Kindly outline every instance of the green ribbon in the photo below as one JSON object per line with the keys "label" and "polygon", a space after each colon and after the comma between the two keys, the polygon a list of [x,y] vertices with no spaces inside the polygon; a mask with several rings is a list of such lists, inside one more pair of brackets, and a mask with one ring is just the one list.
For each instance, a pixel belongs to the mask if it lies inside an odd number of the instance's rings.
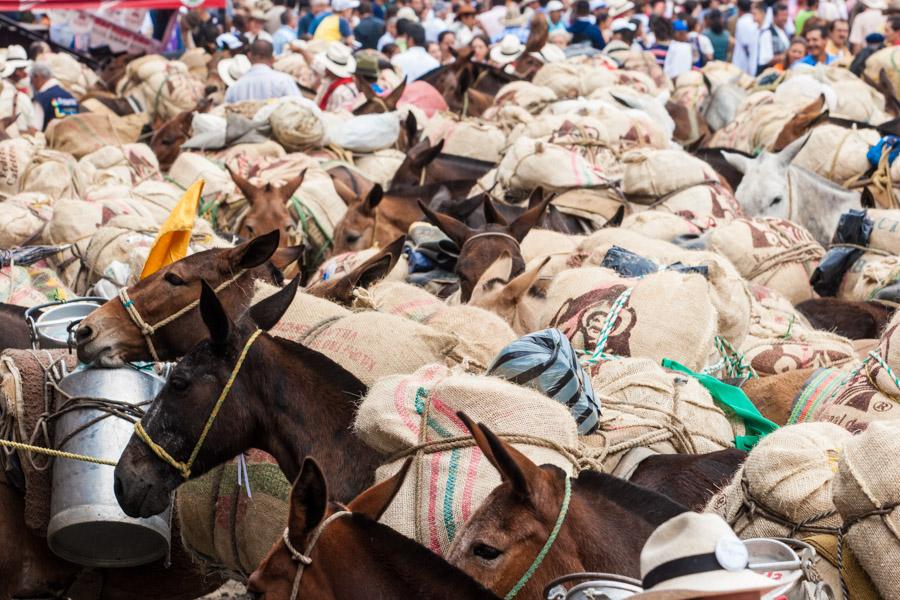
{"label": "green ribbon", "polygon": [[670,359],[663,359],[662,364],[664,368],[683,373],[697,379],[710,394],[714,401],[725,411],[735,415],[743,421],[746,431],[746,435],[735,437],[735,447],[744,451],[750,451],[762,438],[778,429],[778,425],[765,418],[740,388],[725,383],[709,375],[694,372],[683,365]]}

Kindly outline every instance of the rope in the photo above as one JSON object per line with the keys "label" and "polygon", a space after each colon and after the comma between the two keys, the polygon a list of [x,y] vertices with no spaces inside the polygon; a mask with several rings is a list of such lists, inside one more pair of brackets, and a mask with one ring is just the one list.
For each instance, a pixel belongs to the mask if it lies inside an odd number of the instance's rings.
{"label": "rope", "polygon": [[751,281],[772,269],[783,264],[792,263],[803,263],[821,259],[825,253],[823,248],[816,242],[812,241],[794,245],[786,244],[787,248],[762,260],[755,264],[752,270],[744,277]]}
{"label": "rope", "polygon": [[729,522],[732,528],[737,520],[745,514],[750,522],[758,514],[770,521],[788,528],[790,532],[787,537],[794,537],[800,532],[820,533],[840,536],[841,528],[812,524],[837,515],[837,510],[824,511],[811,516],[799,522],[795,522],[783,514],[768,506],[754,495],[750,490],[749,482],[745,474],[741,480],[741,485],[743,497],[741,506]]}
{"label": "rope", "polygon": [[197,457],[214,422],[238,375],[251,347],[263,330],[257,328],[248,338],[228,379],[215,404],[187,461],[183,462],[177,461],[161,446],[152,440],[139,421],[135,423],[135,434],[161,459],[179,471],[185,480],[190,479],[191,468]]}
{"label": "rope", "polygon": [[294,561],[299,563],[297,572],[294,578],[290,600],[295,600],[298,598],[300,582],[306,566],[312,565],[311,553],[323,532],[327,526],[339,518],[354,514],[345,509],[334,513],[327,518],[318,526],[313,535],[307,548],[302,553],[296,549],[290,541],[289,536],[289,529],[285,528],[282,535],[282,539],[286,547],[290,553]]}
{"label": "rope", "polygon": [[106,460],[79,454],[62,451],[8,440],[0,440],[0,446],[8,447],[14,449],[48,455],[52,457],[69,459],[96,464],[112,466],[116,466],[117,462],[115,461]]}
{"label": "rope", "polygon": [[620,314],[635,288],[633,287],[626,289],[617,297],[608,313],[593,353],[590,358],[587,359],[587,363],[592,365],[601,360],[609,360],[618,359],[616,355],[607,354],[604,350],[610,334],[614,326],[618,320]]}

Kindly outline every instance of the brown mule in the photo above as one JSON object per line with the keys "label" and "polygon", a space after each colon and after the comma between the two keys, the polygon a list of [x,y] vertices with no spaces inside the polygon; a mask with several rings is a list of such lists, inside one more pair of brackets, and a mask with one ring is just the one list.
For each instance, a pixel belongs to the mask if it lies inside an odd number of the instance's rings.
{"label": "brown mule", "polygon": [[268,182],[260,186],[255,185],[236,171],[226,164],[226,169],[234,182],[249,203],[249,209],[237,225],[236,232],[241,238],[248,239],[265,232],[276,230],[280,233],[280,246],[284,247],[289,246],[295,234],[295,226],[286,205],[303,182],[306,171],[277,187]]}
{"label": "brown mule", "polygon": [[469,181],[473,184],[491,169],[495,167],[495,163],[455,155],[443,154],[444,139],[433,145],[426,136],[407,151],[407,156],[398,168],[393,177],[390,191],[405,186],[419,186],[426,184],[442,183],[446,184],[453,181]]}
{"label": "brown mule", "polygon": [[[202,339],[205,334],[196,307],[202,279],[219,289],[220,296],[230,311],[237,315],[248,307],[252,298],[254,281],[260,279],[279,286],[284,282],[280,271],[298,258],[302,248],[277,249],[279,233],[270,232],[231,249],[213,249],[195,254],[173,263],[127,289],[128,296],[143,321],[153,326],[171,318],[177,311],[187,309],[185,313],[168,324],[157,328],[150,336],[160,360],[173,360],[182,355]],[[153,360],[147,339],[118,299],[113,299],[81,322],[75,333],[79,360],[87,364],[96,363],[106,367],[120,366],[126,362]]]}
{"label": "brown mule", "polygon": [[19,306],[5,303],[0,303],[0,351],[7,349],[27,349],[32,347],[30,333],[25,320],[25,316],[26,307]]}
{"label": "brown mule", "polygon": [[194,108],[180,113],[166,123],[157,118],[152,127],[154,131],[149,143],[151,149],[158,159],[161,170],[167,171],[177,158],[180,153],[181,147],[189,138],[194,114],[207,111],[212,103],[210,99],[204,97]]}
{"label": "brown mule", "polygon": [[[273,455],[289,480],[298,475],[303,456],[318,455],[339,500],[349,500],[371,484],[381,457],[353,434],[352,428],[360,399],[366,391],[364,384],[334,361],[297,343],[260,333],[275,325],[293,301],[299,283],[296,278],[291,284],[250,308],[245,316],[234,324],[211,287],[203,282],[199,310],[208,338],[198,344],[181,360],[141,421],[146,436],[176,460],[185,461],[201,439],[201,430],[208,425],[208,437],[199,446],[194,463],[186,467],[192,479],[253,447]],[[115,492],[121,507],[127,515],[147,517],[164,511],[172,491],[186,480],[183,473],[135,434],[129,441],[115,469]],[[215,400],[234,376],[216,416],[209,422]]]}
{"label": "brown mule", "polygon": [[357,87],[366,99],[364,103],[353,110],[353,115],[377,114],[395,111],[397,104],[406,88],[407,81],[405,77],[403,82],[388,94],[384,96],[379,96],[374,90],[368,82],[358,75],[355,78]]}
{"label": "brown mule", "polygon": [[834,298],[823,297],[807,300],[797,304],[795,308],[808,319],[811,325],[817,329],[833,332],[845,337],[855,340],[872,339],[879,338],[894,314],[895,308],[876,302],[866,302],[841,300]]}
{"label": "brown mule", "polygon": [[283,539],[279,540],[249,579],[248,592],[258,598],[269,600],[354,600],[358,598],[424,598],[454,600],[488,600],[496,597],[464,573],[418,544],[377,521],[389,505],[401,486],[410,461],[393,477],[365,491],[346,506],[329,501],[327,482],[322,470],[312,458],[306,458],[291,491],[289,520]]}
{"label": "brown mule", "polygon": [[[447,559],[498,595],[507,595],[515,589],[519,598],[541,598],[541,590],[555,578],[575,572],[604,572],[636,577],[640,575],[639,556],[645,541],[659,525],[687,509],[664,496],[612,476],[589,471],[584,472],[576,479],[567,479],[563,471],[551,465],[539,466],[483,426],[475,424],[462,414],[479,447],[501,476],[503,482],[489,496],[455,538]],[[541,559],[537,558],[548,542],[550,546]],[[558,528],[557,535],[550,541],[552,532]]]}
{"label": "brown mule", "polygon": [[348,306],[353,302],[353,292],[357,287],[367,288],[386,276],[395,267],[401,256],[406,236],[400,236],[382,250],[342,277],[323,281],[314,282],[306,288],[306,292],[310,295],[330,300],[336,303]]}

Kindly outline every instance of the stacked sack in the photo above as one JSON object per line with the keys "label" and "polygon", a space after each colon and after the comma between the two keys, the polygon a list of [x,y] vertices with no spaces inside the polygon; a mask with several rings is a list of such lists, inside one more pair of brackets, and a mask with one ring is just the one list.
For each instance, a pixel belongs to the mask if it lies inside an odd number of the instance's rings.
{"label": "stacked sack", "polygon": [[148,113],[150,122],[158,118],[167,121],[185,111],[192,110],[204,96],[204,83],[191,75],[186,64],[176,61],[170,61],[159,55],[150,55],[133,60],[128,63],[124,76],[117,85],[117,96],[124,97],[130,95],[135,96]]}

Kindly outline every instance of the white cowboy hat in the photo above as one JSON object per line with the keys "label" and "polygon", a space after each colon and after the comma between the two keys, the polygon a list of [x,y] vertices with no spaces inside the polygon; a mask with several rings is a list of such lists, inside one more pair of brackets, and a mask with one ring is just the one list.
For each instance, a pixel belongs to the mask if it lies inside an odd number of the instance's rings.
{"label": "white cowboy hat", "polygon": [[490,59],[496,63],[502,65],[508,64],[516,60],[524,51],[525,47],[515,35],[505,35],[500,43],[493,47],[490,52]]}
{"label": "white cowboy hat", "polygon": [[356,61],[351,52],[350,48],[341,42],[331,42],[325,52],[317,55],[316,60],[320,61],[323,67],[334,75],[340,78],[349,77],[355,73],[356,67]]}
{"label": "white cowboy hat", "polygon": [[620,1],[610,3],[608,11],[609,18],[614,18],[627,12],[635,9],[635,4],[629,0],[625,0],[624,2]]}
{"label": "white cowboy hat", "polygon": [[720,516],[708,513],[685,512],[662,524],[649,537],[641,553],[640,562],[644,592],[633,596],[628,600],[682,600],[700,597],[720,596],[749,592],[763,592],[779,587],[779,582],[749,570],[749,550]]}
{"label": "white cowboy hat", "polygon": [[516,27],[524,25],[529,20],[527,15],[522,14],[517,4],[512,4],[507,7],[505,15],[501,20],[501,23],[506,27]]}
{"label": "white cowboy hat", "polygon": [[563,11],[565,8],[563,4],[560,0],[550,0],[546,6],[546,12],[552,12]]}
{"label": "white cowboy hat", "polygon": [[0,77],[6,78],[12,75],[16,69],[16,66],[6,61],[5,57],[0,57]]}
{"label": "white cowboy hat", "polygon": [[884,10],[887,8],[887,4],[885,0],[861,0],[863,5],[870,9],[879,10]]}
{"label": "white cowboy hat", "polygon": [[[6,65],[4,71],[9,70],[9,74],[11,74],[16,70],[22,68],[28,68],[33,63],[28,58],[26,50],[21,45],[11,45],[6,50],[6,57],[5,55]],[[6,77],[10,75],[4,74],[3,77]]]}
{"label": "white cowboy hat", "polygon": [[245,74],[249,71],[252,65],[246,55],[239,54],[234,57],[223,59],[217,64],[217,72],[224,83],[229,87],[233,85]]}
{"label": "white cowboy hat", "polygon": [[611,30],[613,33],[624,30],[636,31],[637,26],[629,20],[625,18],[618,18],[613,20],[611,26]]}
{"label": "white cowboy hat", "polygon": [[540,51],[530,53],[535,57],[541,60],[545,63],[556,63],[565,61],[567,57],[564,50],[555,44],[547,43]]}

